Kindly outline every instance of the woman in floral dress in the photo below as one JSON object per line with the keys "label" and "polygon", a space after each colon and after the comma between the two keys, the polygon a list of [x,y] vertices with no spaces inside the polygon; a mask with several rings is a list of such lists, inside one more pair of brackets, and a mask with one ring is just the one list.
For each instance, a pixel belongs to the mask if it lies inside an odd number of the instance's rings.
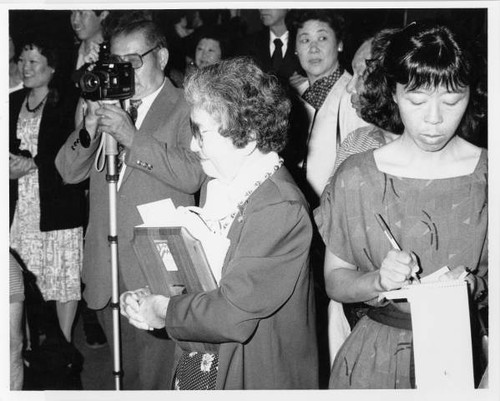
{"label": "woman in floral dress", "polygon": [[40,36],[24,44],[19,60],[19,66],[25,88],[10,95],[10,151],[9,158],[10,192],[10,246],[21,258],[25,264],[37,277],[37,283],[45,300],[55,300],[60,329],[67,342],[71,342],[71,332],[80,296],[80,272],[82,259],[83,229],[86,217],[85,186],[65,185],[57,171],[54,164],[55,155],[72,129],[76,102],[62,98],[62,91],[57,87],[58,59],[55,45]]}

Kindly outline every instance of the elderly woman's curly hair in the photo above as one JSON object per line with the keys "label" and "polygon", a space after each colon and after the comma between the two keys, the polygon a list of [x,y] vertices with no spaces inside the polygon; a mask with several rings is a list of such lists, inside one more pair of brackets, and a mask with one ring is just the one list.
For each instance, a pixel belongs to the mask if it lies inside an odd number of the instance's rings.
{"label": "elderly woman's curly hair", "polygon": [[236,147],[242,148],[252,140],[256,140],[258,149],[265,153],[272,151],[279,152],[285,147],[289,123],[290,103],[276,77],[265,73],[248,57],[240,57],[221,61],[215,64],[196,70],[186,78],[184,85],[186,99],[192,107],[199,108],[211,114],[213,118],[221,124],[220,135],[230,137]]}
{"label": "elderly woman's curly hair", "polygon": [[408,90],[420,88],[435,88],[443,86],[452,91],[470,87],[470,99],[467,109],[457,130],[457,134],[467,139],[472,139],[486,114],[486,92],[484,82],[485,72],[481,57],[472,57],[467,48],[460,43],[456,35],[446,26],[413,23],[407,27],[389,35],[385,44],[378,51],[373,51],[374,57],[367,61],[364,83],[364,90],[360,97],[361,107],[361,114],[364,120],[394,133],[401,134],[404,130],[398,108],[393,98],[398,82]]}

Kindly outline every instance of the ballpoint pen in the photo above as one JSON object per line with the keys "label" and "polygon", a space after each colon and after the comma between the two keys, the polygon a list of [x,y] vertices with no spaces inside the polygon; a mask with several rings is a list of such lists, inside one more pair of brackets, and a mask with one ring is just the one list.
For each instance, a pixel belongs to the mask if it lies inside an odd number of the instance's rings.
{"label": "ballpoint pen", "polygon": [[[402,250],[392,234],[387,224],[383,218],[380,214],[375,214],[375,217],[381,228],[384,233],[388,239],[394,249],[401,251]],[[415,271],[412,270],[411,275],[413,279],[420,283],[420,280],[417,275]]]}

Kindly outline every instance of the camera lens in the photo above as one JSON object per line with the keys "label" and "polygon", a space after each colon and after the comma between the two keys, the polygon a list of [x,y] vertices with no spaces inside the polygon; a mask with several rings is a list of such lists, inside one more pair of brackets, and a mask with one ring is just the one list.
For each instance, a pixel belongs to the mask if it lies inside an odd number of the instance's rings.
{"label": "camera lens", "polygon": [[83,92],[92,92],[96,91],[99,87],[100,85],[100,81],[99,77],[95,74],[91,72],[85,72],[87,73],[83,74],[80,80],[80,87]]}

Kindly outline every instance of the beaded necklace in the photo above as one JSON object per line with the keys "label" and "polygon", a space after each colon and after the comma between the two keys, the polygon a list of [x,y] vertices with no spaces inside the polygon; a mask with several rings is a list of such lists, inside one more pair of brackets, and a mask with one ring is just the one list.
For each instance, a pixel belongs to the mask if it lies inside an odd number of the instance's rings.
{"label": "beaded necklace", "polygon": [[25,106],[27,111],[31,113],[35,113],[39,110],[41,109],[47,98],[49,93],[48,92],[42,100],[41,100],[39,104],[32,109],[30,108],[29,103],[29,95],[27,96]]}
{"label": "beaded necklace", "polygon": [[226,233],[237,214],[240,213],[238,220],[240,223],[243,219],[243,212],[247,203],[249,198],[252,194],[260,185],[277,171],[281,167],[283,163],[283,159],[280,158],[277,164],[260,179],[254,182],[245,192],[241,199],[234,208],[232,212],[221,218],[217,220],[206,220],[207,224],[215,231],[213,232]]}

